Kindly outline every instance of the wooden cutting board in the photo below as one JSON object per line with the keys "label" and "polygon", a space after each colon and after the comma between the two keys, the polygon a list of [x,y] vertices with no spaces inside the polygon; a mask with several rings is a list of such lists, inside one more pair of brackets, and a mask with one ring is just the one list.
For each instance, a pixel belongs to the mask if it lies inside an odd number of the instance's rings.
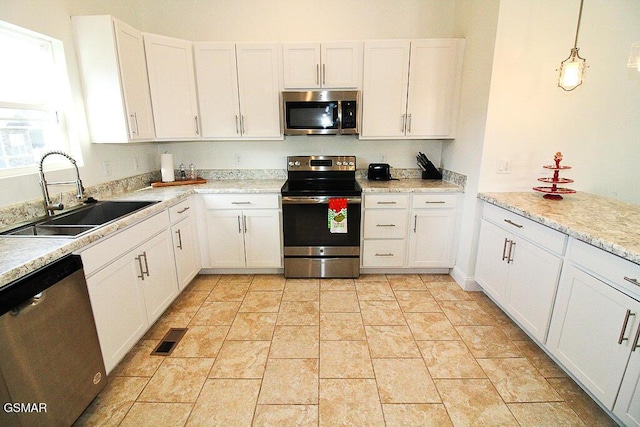
{"label": "wooden cutting board", "polygon": [[174,181],[170,182],[164,182],[160,181],[151,183],[151,187],[157,187],[176,186],[183,185],[198,184],[202,184],[208,182],[204,179],[199,177],[195,179],[178,179]]}

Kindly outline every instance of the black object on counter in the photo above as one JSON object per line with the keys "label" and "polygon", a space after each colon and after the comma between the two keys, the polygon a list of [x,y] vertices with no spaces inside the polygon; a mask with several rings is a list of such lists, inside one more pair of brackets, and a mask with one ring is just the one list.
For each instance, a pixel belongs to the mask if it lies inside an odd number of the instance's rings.
{"label": "black object on counter", "polygon": [[422,171],[422,179],[442,179],[442,175],[440,172],[426,156],[426,155],[420,152],[416,157],[418,165]]}
{"label": "black object on counter", "polygon": [[392,179],[390,171],[390,165],[385,163],[370,163],[368,167],[368,172],[367,176],[368,180],[383,181],[393,180]]}

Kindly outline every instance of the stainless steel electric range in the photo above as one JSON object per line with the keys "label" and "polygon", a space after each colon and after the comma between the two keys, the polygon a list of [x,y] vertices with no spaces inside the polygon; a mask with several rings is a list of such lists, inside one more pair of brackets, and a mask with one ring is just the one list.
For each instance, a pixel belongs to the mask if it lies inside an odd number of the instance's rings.
{"label": "stainless steel electric range", "polygon": [[281,190],[282,195],[284,242],[284,276],[291,278],[351,278],[359,276],[360,256],[360,235],[362,190],[355,178],[356,164],[356,156],[292,156],[288,157],[288,178]]}

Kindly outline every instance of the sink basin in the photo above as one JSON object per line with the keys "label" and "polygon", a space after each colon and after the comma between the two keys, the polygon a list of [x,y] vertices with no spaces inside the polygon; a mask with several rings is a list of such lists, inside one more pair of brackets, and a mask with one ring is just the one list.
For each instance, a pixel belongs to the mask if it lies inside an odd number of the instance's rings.
{"label": "sink basin", "polygon": [[66,237],[75,238],[96,228],[107,224],[158,202],[154,201],[104,201],[80,207],[69,212],[17,227],[0,233],[0,235],[8,237]]}

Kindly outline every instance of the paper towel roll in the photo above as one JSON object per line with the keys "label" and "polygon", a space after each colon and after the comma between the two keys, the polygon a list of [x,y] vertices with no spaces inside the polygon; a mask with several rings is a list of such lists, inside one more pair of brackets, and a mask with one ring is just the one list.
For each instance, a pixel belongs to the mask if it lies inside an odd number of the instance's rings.
{"label": "paper towel roll", "polygon": [[166,153],[161,154],[161,170],[162,182],[171,182],[175,181],[175,174],[173,164],[173,158],[172,154]]}

